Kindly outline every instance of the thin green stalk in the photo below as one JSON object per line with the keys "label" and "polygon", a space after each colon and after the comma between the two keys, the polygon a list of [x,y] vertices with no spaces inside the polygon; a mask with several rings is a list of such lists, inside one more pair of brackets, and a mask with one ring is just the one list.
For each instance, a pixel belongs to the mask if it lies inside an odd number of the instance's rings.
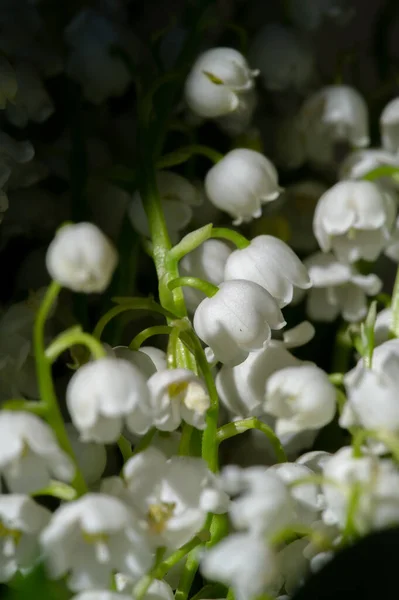
{"label": "thin green stalk", "polygon": [[177,564],[180,560],[186,556],[194,549],[203,544],[206,540],[206,532],[201,532],[200,536],[196,536],[177,550],[166,559],[155,569],[154,574],[155,579],[163,579],[170,569]]}
{"label": "thin green stalk", "polygon": [[58,401],[55,393],[51,370],[51,364],[45,355],[44,331],[46,320],[57,297],[62,287],[58,283],[53,281],[48,288],[42,303],[36,316],[33,334],[33,342],[38,383],[41,401],[45,410],[45,416],[48,423],[53,430],[61,447],[70,457],[73,461],[75,466],[75,474],[72,485],[76,490],[79,496],[87,492],[87,487],[79,468],[78,468],[76,459],[66,431],[64,422],[58,405]]}
{"label": "thin green stalk", "polygon": [[145,341],[151,337],[157,335],[164,334],[169,335],[173,332],[173,327],[168,325],[162,325],[158,326],[152,326],[143,330],[135,336],[129,345],[130,350],[138,350]]}
{"label": "thin green stalk", "polygon": [[238,249],[243,249],[249,246],[250,242],[247,238],[238,232],[227,228],[218,228],[212,227],[211,238],[218,238],[225,239],[232,242]]}
{"label": "thin green stalk", "polygon": [[214,165],[224,158],[223,154],[207,146],[198,144],[192,144],[192,145],[180,147],[178,150],[167,154],[158,159],[156,165],[157,169],[162,169],[181,164],[185,162],[195,155],[202,155],[209,159]]}
{"label": "thin green stalk", "polygon": [[178,587],[175,593],[175,600],[187,600],[190,591],[199,565],[197,548],[195,548],[188,555],[182,575],[179,581]]}
{"label": "thin green stalk", "polygon": [[266,435],[270,442],[276,455],[276,457],[279,463],[287,462],[287,458],[285,452],[279,439],[276,435],[272,428],[267,425],[255,417],[245,419],[231,422],[223,426],[217,430],[217,443],[219,444],[224,441],[253,429],[259,430]]}
{"label": "thin green stalk", "polygon": [[204,293],[208,297],[212,297],[219,291],[219,287],[205,280],[196,277],[188,276],[183,277],[178,277],[168,282],[168,288],[171,290],[185,286],[192,287],[199,290]]}
{"label": "thin green stalk", "polygon": [[73,346],[78,345],[86,346],[91,353],[93,357],[97,360],[106,356],[106,351],[100,342],[93,336],[78,329],[77,327],[74,327],[69,330],[65,331],[52,341],[52,342],[46,349],[45,354],[47,359],[51,364],[66,350]]}

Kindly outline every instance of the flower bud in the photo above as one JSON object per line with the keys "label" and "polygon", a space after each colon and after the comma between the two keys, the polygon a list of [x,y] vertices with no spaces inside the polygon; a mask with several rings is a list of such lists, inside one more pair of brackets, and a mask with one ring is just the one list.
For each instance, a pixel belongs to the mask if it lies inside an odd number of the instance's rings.
{"label": "flower bud", "polygon": [[46,260],[46,265],[51,277],[60,284],[76,292],[93,293],[102,293],[109,284],[117,263],[117,253],[111,243],[94,224],[84,222],[76,224],[63,226],[56,234],[47,251]]}
{"label": "flower bud", "polygon": [[278,174],[273,164],[264,156],[260,153],[252,150],[240,148],[231,151],[221,160],[208,171],[205,181],[205,190],[212,203],[232,216],[234,220],[233,224],[238,225],[245,221],[249,221],[253,218],[261,217],[261,204],[274,200],[279,196],[281,189],[278,184]]}
{"label": "flower bud", "polygon": [[209,50],[199,56],[193,66],[187,78],[185,85],[185,98],[188,105],[195,114],[205,118],[213,118],[220,117],[233,112],[239,108],[242,96],[254,87],[254,77],[259,71],[251,71],[244,57],[235,49],[222,47]]}
{"label": "flower bud", "polygon": [[271,329],[281,329],[285,324],[283,316],[277,304],[271,295],[263,288],[255,283],[243,280],[231,280],[221,284],[218,291],[213,297],[204,299],[198,307],[194,315],[194,328],[198,336],[210,347],[209,358],[218,360],[224,364],[231,366],[237,365],[244,361],[250,352],[262,348],[269,342],[271,335]]}

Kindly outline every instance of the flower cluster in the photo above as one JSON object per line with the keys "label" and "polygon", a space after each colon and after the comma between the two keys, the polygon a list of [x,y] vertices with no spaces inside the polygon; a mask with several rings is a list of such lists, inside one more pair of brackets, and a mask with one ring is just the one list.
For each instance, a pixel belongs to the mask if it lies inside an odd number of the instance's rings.
{"label": "flower cluster", "polygon": [[289,599],[339,551],[372,532],[399,525],[399,269],[395,283],[391,272],[399,262],[399,105],[382,73],[379,122],[372,122],[377,107],[364,86],[346,75],[347,57],[339,57],[335,82],[321,77],[316,32],[349,28],[357,17],[349,0],[286,1],[281,19],[248,1],[224,29],[222,7],[193,0],[184,19],[149,35],[145,9],[136,15],[129,3],[97,0],[82,8],[80,1],[54,15],[49,1],[6,0],[0,8],[0,109],[3,115],[0,134],[0,252],[6,284],[0,293],[0,583],[44,598],[40,585],[55,581],[61,595],[74,600]]}

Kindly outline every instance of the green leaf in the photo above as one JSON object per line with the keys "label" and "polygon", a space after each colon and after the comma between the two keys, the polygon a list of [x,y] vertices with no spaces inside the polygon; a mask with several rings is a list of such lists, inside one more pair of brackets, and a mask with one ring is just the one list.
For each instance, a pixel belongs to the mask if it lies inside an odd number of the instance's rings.
{"label": "green leaf", "polygon": [[69,600],[72,596],[62,581],[50,581],[47,577],[43,564],[40,564],[24,576],[19,574],[10,582],[2,596],[3,600]]}

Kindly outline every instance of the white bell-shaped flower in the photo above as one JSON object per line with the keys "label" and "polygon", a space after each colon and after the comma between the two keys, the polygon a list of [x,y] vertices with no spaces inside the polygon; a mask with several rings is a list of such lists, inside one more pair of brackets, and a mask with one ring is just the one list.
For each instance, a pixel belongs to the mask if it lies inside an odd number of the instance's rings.
{"label": "white bell-shaped flower", "polygon": [[73,423],[80,433],[82,440],[109,443],[117,441],[125,422],[130,431],[137,434],[144,434],[152,424],[151,410],[147,383],[145,377],[138,368],[125,359],[106,357],[93,362],[86,363],[75,372],[68,385],[66,395],[67,406]]}
{"label": "white bell-shaped flower", "polygon": [[[370,172],[381,167],[394,167],[399,168],[399,157],[381,148],[367,148],[352,152],[341,162],[339,169],[339,180],[351,179],[356,180],[362,179]],[[392,186],[399,186],[392,177],[383,176],[376,179],[379,183],[385,183]]]}
{"label": "white bell-shaped flower", "polygon": [[397,219],[389,240],[387,246],[384,251],[384,254],[394,262],[399,263],[399,216]]}
{"label": "white bell-shaped flower", "polygon": [[321,474],[323,468],[326,461],[330,458],[331,454],[325,451],[318,450],[306,452],[296,459],[296,463],[307,467],[317,474]]}
{"label": "white bell-shaped flower", "polygon": [[399,151],[399,96],[390,101],[383,110],[380,116],[380,128],[382,145],[384,149],[396,155]]}
{"label": "white bell-shaped flower", "polygon": [[106,344],[104,344],[108,356],[126,360],[139,369],[140,371],[147,379],[153,375],[157,370],[153,360],[144,352],[141,349],[137,350],[132,350],[126,346],[116,346],[112,348]]}
{"label": "white bell-shaped flower", "polygon": [[204,554],[201,561],[201,571],[203,575],[213,581],[218,581],[233,589],[236,600],[245,600],[258,597],[267,592],[278,593],[282,583],[277,555],[271,547],[260,537],[245,533],[236,533],[228,536]]}
{"label": "white bell-shaped flower", "polygon": [[393,314],[391,308],[385,308],[377,314],[374,327],[374,339],[375,347],[389,340],[391,336],[392,329],[393,323]]}
{"label": "white bell-shaped flower", "polygon": [[77,224],[67,225],[58,230],[53,240],[48,247],[46,258],[46,265],[51,277],[60,284],[76,292],[93,293],[101,293],[106,289],[110,282],[117,263],[117,253],[112,244],[94,224],[83,222]]}
{"label": "white bell-shaped flower", "polygon": [[181,368],[177,369],[167,369],[156,373],[147,381],[154,413],[154,418],[153,422],[156,428],[162,431],[173,431],[178,428],[182,420],[199,429],[205,429],[205,416],[210,404],[210,399],[204,383],[191,371],[187,369]]}
{"label": "white bell-shaped flower", "polygon": [[340,314],[347,322],[358,322],[366,316],[368,308],[367,296],[374,296],[381,290],[382,282],[375,274],[362,275],[351,265],[339,262],[333,254],[318,252],[303,260],[312,282],[312,288],[308,293],[306,308],[307,314],[312,320],[329,322],[335,320]]}
{"label": "white bell-shaped flower", "polygon": [[243,148],[238,148],[229,152],[216,164],[208,172],[205,179],[205,187],[206,193],[212,203],[220,209],[226,212],[234,219],[233,224],[239,225],[244,221],[249,221],[253,218],[260,217],[262,210],[262,204],[274,200],[279,196],[281,189],[278,184],[278,173],[273,164],[263,155],[256,151]]}
{"label": "white bell-shaped flower", "polygon": [[310,429],[318,429],[326,425],[333,419],[336,409],[336,392],[334,387],[330,382],[327,374],[321,369],[314,365],[301,365],[283,368],[271,375],[266,384],[266,397],[264,410],[277,418],[275,429],[278,436],[288,433],[292,433]]}
{"label": "white bell-shaped flower", "polygon": [[373,353],[372,368],[366,368],[362,359],[358,363],[354,369],[346,374],[344,381],[348,399],[340,419],[340,426],[345,427],[350,427],[355,424],[371,430],[385,430],[399,432],[399,404],[397,392],[397,386],[399,382],[399,341],[395,339],[386,342],[375,348]]}
{"label": "white bell-shaped flower", "polygon": [[299,3],[295,0],[288,0],[288,5],[289,14],[294,24],[305,31],[312,32],[320,28],[323,22],[328,20],[340,25],[346,25],[354,13],[354,9],[351,5],[350,1],[346,0],[303,0]]}
{"label": "white bell-shaped flower", "polygon": [[[87,590],[73,596],[71,600],[131,600],[131,595],[108,590],[93,589],[91,590]],[[147,600],[147,594],[143,596],[143,600]]]}
{"label": "white bell-shaped flower", "polygon": [[222,513],[227,510],[228,498],[221,488],[218,480],[208,469],[205,462],[199,458],[175,456],[169,459],[157,449],[150,447],[127,461],[123,469],[123,475],[129,489],[133,505],[147,524],[152,541],[155,546],[165,546],[171,549],[176,549],[191,539],[204,525],[208,512]]}
{"label": "white bell-shaped flower", "polygon": [[7,486],[11,492],[20,493],[29,493],[37,491],[47,486],[52,477],[70,482],[74,475],[75,469],[71,459],[60,449],[52,429],[37,416],[24,412],[1,410],[0,415],[0,471],[6,482]]}
{"label": "white bell-shaped flower", "polygon": [[[168,171],[159,171],[156,176],[156,181],[157,187],[165,217],[166,224],[173,241],[177,240],[178,232],[185,228],[191,220],[192,212],[192,208],[201,203],[201,195],[195,186],[184,177],[175,173]],[[133,195],[131,202],[128,209],[128,214],[133,227],[137,232],[146,237],[150,237],[150,229],[140,193],[137,190]]]}
{"label": "white bell-shaped flower", "polygon": [[263,534],[267,536],[271,536],[296,521],[296,503],[283,481],[278,475],[260,466],[251,467],[244,469],[232,465],[224,468],[222,472],[222,481],[227,492],[235,497],[230,501],[229,516],[234,527],[240,530],[245,529],[254,535]]}
{"label": "white bell-shaped flower", "polygon": [[368,112],[367,105],[364,99],[354,88],[344,85],[331,85],[321,89],[309,97],[301,107],[300,116],[309,154],[317,160],[317,153],[322,150],[323,140],[326,151],[337,142],[346,142],[357,148],[361,148],[369,145]]}
{"label": "white bell-shaped flower", "polygon": [[[399,474],[396,466],[391,460],[381,459],[371,455],[364,455],[358,458],[353,456],[353,450],[350,446],[342,448],[326,462],[323,471],[326,481],[323,485],[324,498],[326,507],[322,517],[328,524],[336,524],[341,528],[345,527],[349,510],[353,510],[353,521],[358,532],[363,535],[371,530],[392,526],[399,523]],[[355,493],[357,499],[354,510],[350,506],[351,499]]]}
{"label": "white bell-shaped flower", "polygon": [[185,100],[190,109],[197,115],[204,118],[217,118],[233,112],[239,109],[241,98],[254,87],[254,78],[259,71],[252,71],[243,55],[233,48],[220,47],[211,49],[200,55],[195,62],[185,82]]}
{"label": "white bell-shaped flower", "polygon": [[[319,518],[322,499],[319,488],[316,484],[308,482],[296,485],[290,489],[290,493],[295,503],[296,523],[311,525]],[[294,482],[298,482],[304,479],[309,479],[313,474],[311,470],[306,466],[295,463],[280,463],[269,468],[266,472],[275,474],[288,486]]]}
{"label": "white bell-shaped flower", "polygon": [[264,408],[266,382],[273,373],[285,367],[300,365],[301,361],[289,352],[288,348],[300,346],[310,340],[314,331],[310,323],[304,322],[297,328],[285,332],[284,337],[285,341],[271,340],[267,346],[259,350],[250,353],[242,363],[232,367],[223,365],[217,374],[215,380],[219,398],[232,416],[240,418],[246,418],[252,416],[260,416],[264,414]]}
{"label": "white bell-shaped flower", "polygon": [[343,181],[337,183],[324,194],[320,198],[315,211],[313,225],[314,232],[321,248],[325,252],[332,250],[340,261],[353,263],[361,259],[372,261],[376,260],[388,242],[391,230],[394,224],[396,213],[396,206],[394,196],[383,188],[369,181]]}
{"label": "white bell-shaped flower", "polygon": [[79,468],[87,484],[92,485],[99,481],[105,469],[107,460],[107,453],[104,445],[96,443],[82,442],[80,438],[79,433],[71,423],[67,423],[66,426],[67,434],[75,457]]}
{"label": "white bell-shaped flower", "polygon": [[246,248],[236,250],[227,258],[224,275],[225,280],[241,279],[251,281],[260,285],[274,297],[279,306],[283,307],[290,303],[293,297],[294,286],[303,289],[309,288],[311,284],[306,268],[290,247],[281,240],[271,235],[261,235],[254,238]]}
{"label": "white bell-shaped flower", "polygon": [[[224,279],[224,271],[226,262],[232,251],[228,244],[218,239],[208,239],[194,250],[183,257],[180,262],[179,267],[179,273],[183,276],[195,276],[210,282],[215,285],[219,285]],[[194,312],[197,307],[203,298],[203,296],[200,291],[193,288],[186,287],[184,290],[184,295],[187,307],[190,312]]]}
{"label": "white bell-shaped flower", "polygon": [[50,577],[54,579],[67,576],[68,587],[73,591],[97,588],[107,588],[112,574],[115,570],[124,573],[136,581],[152,567],[153,555],[148,543],[147,537],[133,510],[117,498],[101,493],[89,493],[79,499],[61,506],[54,513],[47,527],[42,531],[40,539]]}
{"label": "white bell-shaped flower", "polygon": [[285,591],[291,595],[286,598],[289,599],[299,587],[304,583],[309,570],[309,561],[304,555],[304,551],[310,542],[305,538],[297,539],[286,545],[278,554],[278,561],[280,572],[283,578]]}
{"label": "white bell-shaped flower", "polygon": [[167,359],[165,351],[153,346],[140,346],[140,352],[146,354],[151,360],[155,366],[157,371],[161,371],[167,368]]}
{"label": "white bell-shaped flower", "polygon": [[29,496],[14,494],[2,494],[0,498],[0,581],[5,582],[12,578],[20,568],[32,568],[38,558],[39,550],[38,537],[41,531],[47,524],[51,516],[50,511],[34,502]]}
{"label": "white bell-shaped flower", "polygon": [[113,45],[122,46],[124,51],[134,60],[137,50],[136,45],[115,26],[111,21],[95,10],[86,8],[77,13],[65,30],[65,40],[69,50],[66,69],[69,76],[81,84],[86,98],[95,104],[100,104],[110,97],[124,94],[133,77],[124,63],[119,57],[112,56],[111,51]]}
{"label": "white bell-shaped flower", "polygon": [[260,69],[260,77],[264,87],[268,90],[279,91],[291,88],[302,90],[308,86],[312,79],[315,67],[314,54],[307,40],[294,30],[276,23],[268,23],[256,35],[250,47],[249,54],[251,62]]}
{"label": "white bell-shaped flower", "polygon": [[[143,600],[174,600],[174,594],[170,585],[165,581],[157,579],[153,579],[151,583],[143,597]],[[118,592],[129,593],[131,594],[127,597],[131,600],[132,599],[133,583],[132,579],[121,573],[115,573],[115,582]]]}
{"label": "white bell-shaped flower", "polygon": [[208,359],[215,359],[229,366],[234,366],[245,360],[250,352],[264,347],[269,341],[271,337],[271,329],[281,329],[285,324],[283,316],[277,304],[271,295],[263,288],[255,283],[243,280],[224,281],[214,296],[203,300],[198,307],[194,315],[193,325],[197,334],[210,348]]}

